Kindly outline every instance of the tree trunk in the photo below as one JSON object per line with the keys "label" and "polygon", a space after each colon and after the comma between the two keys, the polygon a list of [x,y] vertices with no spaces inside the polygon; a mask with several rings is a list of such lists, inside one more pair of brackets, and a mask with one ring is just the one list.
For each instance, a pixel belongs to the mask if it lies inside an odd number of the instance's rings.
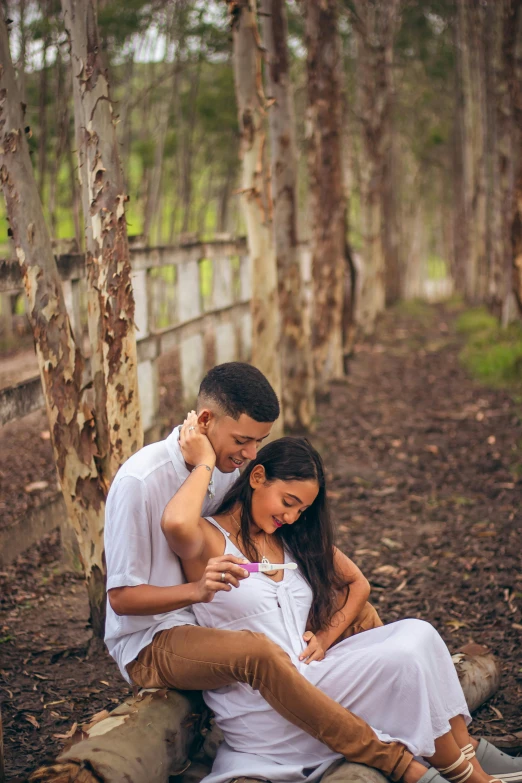
{"label": "tree trunk", "polygon": [[[222,738],[221,732],[215,726],[208,735],[203,746],[206,764],[189,764],[198,745],[197,736],[207,716],[204,707],[196,694],[181,694],[171,690],[160,690],[153,692],[144,692],[141,697],[129,699],[104,718],[79,730],[73,740],[73,745],[60,755],[54,765],[42,767],[30,776],[29,783],[119,783],[123,780],[131,780],[135,783],[164,783],[170,775],[181,775],[175,779],[181,783],[196,783],[209,773],[208,760],[214,758]],[[468,645],[469,653],[464,647],[462,652],[453,657],[465,696],[472,711],[494,694],[499,687],[500,667],[493,655],[478,645]],[[322,779],[341,783],[386,783],[386,778],[375,769],[342,761],[335,764]],[[240,783],[250,783],[244,777]]]}
{"label": "tree trunk", "polygon": [[363,153],[361,167],[361,208],[363,243],[364,278],[360,297],[358,322],[364,331],[369,333],[373,332],[377,315],[384,310],[386,299],[386,249],[390,252],[390,277],[398,274],[397,243],[395,221],[385,225],[385,218],[393,218],[389,201],[392,197],[392,134],[391,115],[393,42],[398,24],[400,0],[381,0],[371,4],[361,0],[355,0],[351,19],[356,32],[357,50],[357,111],[362,127]]}
{"label": "tree trunk", "polygon": [[[44,190],[46,182],[48,149],[47,126],[47,108],[49,68],[47,62],[47,55],[51,41],[48,32],[43,38],[42,61],[42,65],[39,76],[39,118],[38,159],[38,182],[41,198],[44,199],[45,195]],[[49,2],[44,5],[44,14],[49,14]]]}
{"label": "tree trunk", "polygon": [[466,296],[466,274],[469,251],[469,205],[466,200],[466,169],[464,151],[464,141],[466,134],[464,111],[465,98],[463,84],[463,74],[462,51],[460,45],[460,40],[462,36],[461,25],[462,12],[459,8],[454,33],[454,43],[456,55],[455,80],[455,113],[453,125],[453,142],[452,146],[453,168],[452,176],[453,182],[453,208],[454,226],[453,230],[454,244],[454,265],[452,269],[452,275],[457,292],[462,296]]}
{"label": "tree trunk", "polygon": [[511,228],[512,288],[519,312],[522,317],[522,152],[521,148],[522,136],[522,90],[520,86],[522,77],[522,51],[519,45],[522,21],[522,0],[511,0],[507,6],[504,23],[504,52],[506,60],[507,79],[512,113],[513,150],[516,154],[516,176],[512,203]]}
{"label": "tree trunk", "polygon": [[495,137],[495,146],[493,150],[494,184],[494,201],[492,255],[490,268],[488,294],[490,306],[503,323],[507,324],[512,293],[513,248],[511,239],[513,228],[514,165],[515,133],[513,94],[510,88],[510,72],[512,72],[515,53],[516,31],[512,16],[512,0],[500,0],[493,6],[491,23],[492,31],[492,58]]}
{"label": "tree trunk", "polygon": [[0,175],[10,226],[28,301],[28,314],[32,327],[58,474],[69,517],[77,535],[88,589],[93,632],[102,637],[104,629],[104,572],[102,535],[106,487],[98,472],[93,414],[83,394],[83,362],[80,350],[75,343],[66,309],[60,280],[31,164],[24,128],[25,124],[9,50],[7,28],[0,18],[0,60],[4,68],[0,72],[0,124],[1,132],[0,155]]}
{"label": "tree trunk", "polygon": [[338,34],[337,0],[326,0],[320,4],[314,0],[305,0],[305,37],[307,49],[307,134],[309,185],[309,209],[311,228],[312,280],[313,287],[312,310],[312,340],[317,391],[325,391],[328,381],[344,375],[343,349],[343,316],[345,257],[345,203],[343,183],[341,143],[342,137],[342,108],[340,82],[341,61]]}
{"label": "tree trunk", "polygon": [[263,41],[267,54],[265,74],[268,100],[273,103],[268,112],[270,133],[273,204],[273,223],[278,282],[278,293],[281,323],[282,392],[285,427],[289,430],[310,430],[315,414],[312,355],[310,349],[310,314],[305,302],[297,232],[297,157],[295,137],[295,125],[287,43],[287,20],[284,0],[261,0]]}
{"label": "tree trunk", "polygon": [[49,184],[48,211],[52,237],[56,239],[56,230],[57,226],[56,213],[56,200],[61,162],[67,145],[67,139],[69,132],[69,101],[65,98],[66,92],[66,87],[65,83],[66,77],[64,66],[61,57],[60,49],[58,49],[56,60],[56,95],[63,95],[64,99],[58,115],[57,127],[58,131],[56,139],[56,148],[51,162]]}
{"label": "tree trunk", "polygon": [[196,69],[196,76],[191,81],[190,99],[189,101],[190,111],[185,132],[183,136],[181,176],[182,196],[183,214],[182,233],[190,232],[192,207],[193,183],[194,135],[195,136],[197,97],[199,91],[202,63],[201,57],[198,61]]}
{"label": "tree trunk", "polygon": [[97,443],[105,481],[109,483],[122,463],[143,444],[137,378],[137,358],[134,319],[134,304],[125,213],[125,192],[106,74],[101,61],[96,16],[93,0],[63,0],[64,19],[71,45],[76,134],[86,233],[86,246],[89,298],[89,333],[92,350],[92,372],[96,402],[95,406]]}
{"label": "tree trunk", "polygon": [[[264,158],[266,106],[262,88],[261,65],[261,48],[256,22],[256,0],[228,0],[229,10],[232,21],[235,83],[239,117],[240,138],[240,154],[242,161],[242,192],[252,270],[252,296],[251,303],[252,325],[252,363],[263,372],[281,400],[280,317],[278,301],[276,257],[272,229],[272,216],[270,210],[270,196],[266,190],[267,179],[263,164]],[[273,428],[273,433],[276,437],[282,430],[281,417]]]}
{"label": "tree trunk", "polygon": [[19,5],[19,12],[20,16],[19,20],[20,38],[20,52],[17,67],[17,80],[22,102],[26,103],[26,59],[27,39],[26,16],[26,0],[20,0]]}

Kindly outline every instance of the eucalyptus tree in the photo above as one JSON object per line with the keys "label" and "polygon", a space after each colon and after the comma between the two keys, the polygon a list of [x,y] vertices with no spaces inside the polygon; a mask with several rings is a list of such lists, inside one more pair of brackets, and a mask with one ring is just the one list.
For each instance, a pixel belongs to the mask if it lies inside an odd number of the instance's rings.
{"label": "eucalyptus tree", "polygon": [[103,62],[95,9],[93,0],[62,0],[64,19],[70,41],[77,151],[86,237],[86,257],[89,303],[89,333],[92,353],[91,366],[95,394],[96,442],[105,480],[109,483],[122,463],[142,445],[143,439],[138,390],[136,341],[134,319],[134,303],[125,211],[126,197],[107,75]]}
{"label": "eucalyptus tree", "polygon": [[343,321],[344,279],[346,264],[346,209],[342,168],[341,50],[339,41],[337,0],[325,0],[319,3],[314,0],[304,0],[307,85],[307,105],[306,116],[309,184],[310,239],[312,258],[313,302],[312,309],[312,339],[316,387],[319,391],[324,390],[329,380],[341,377],[344,372],[343,349]]}
{"label": "eucalyptus tree", "polygon": [[103,525],[106,485],[97,454],[95,418],[83,377],[84,364],[81,351],[75,341],[66,308],[61,284],[31,163],[25,131],[26,123],[10,54],[7,27],[0,16],[0,95],[0,176],[12,237],[23,278],[28,304],[28,316],[32,327],[57,470],[70,521],[76,533],[88,591],[93,631],[96,636],[103,637],[105,596],[103,549]]}
{"label": "eucalyptus tree", "polygon": [[[400,19],[400,0],[351,0],[347,5],[353,27],[356,33],[356,75],[357,87],[356,110],[361,126],[363,153],[360,158],[361,190],[362,253],[364,265],[357,320],[365,332],[373,332],[377,315],[384,309],[386,301],[386,251],[397,253],[397,239],[391,234],[395,229],[395,220],[385,221],[385,214],[388,206],[388,215],[392,215],[389,202],[393,197],[391,178],[393,174],[392,141],[392,101],[393,89],[392,76],[393,46]],[[398,262],[396,257],[391,257],[390,262],[398,275]]]}
{"label": "eucalyptus tree", "polygon": [[264,47],[266,51],[265,75],[267,96],[270,105],[268,113],[271,155],[271,177],[273,197],[273,221],[281,327],[282,390],[285,427],[289,429],[310,429],[313,423],[315,408],[312,353],[310,349],[310,313],[305,301],[298,240],[297,161],[293,99],[290,73],[288,43],[288,28],[285,0],[261,0],[260,11]]}
{"label": "eucalyptus tree", "polygon": [[280,344],[280,314],[278,294],[276,257],[272,225],[272,202],[265,148],[266,140],[266,115],[267,107],[262,85],[262,49],[257,26],[256,11],[256,0],[227,0],[232,27],[235,81],[240,133],[240,154],[242,162],[242,177],[241,190],[247,228],[252,277],[251,296],[252,331],[252,363],[265,374],[280,399],[282,387]]}

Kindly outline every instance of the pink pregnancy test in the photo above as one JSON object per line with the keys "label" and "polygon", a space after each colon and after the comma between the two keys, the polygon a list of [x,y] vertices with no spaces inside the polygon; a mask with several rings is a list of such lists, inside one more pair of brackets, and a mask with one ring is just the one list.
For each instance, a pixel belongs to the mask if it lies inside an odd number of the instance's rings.
{"label": "pink pregnancy test", "polygon": [[297,570],[297,564],[292,562],[290,563],[281,564],[261,563],[251,563],[241,564],[241,567],[248,571],[250,573],[254,573],[261,572],[261,573],[284,569],[293,570]]}

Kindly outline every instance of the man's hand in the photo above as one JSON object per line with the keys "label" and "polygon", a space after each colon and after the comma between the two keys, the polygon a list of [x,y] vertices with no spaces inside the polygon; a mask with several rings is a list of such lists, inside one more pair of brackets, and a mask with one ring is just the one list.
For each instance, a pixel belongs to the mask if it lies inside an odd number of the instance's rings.
{"label": "man's hand", "polygon": [[189,465],[195,466],[199,464],[207,464],[212,470],[216,462],[216,455],[212,446],[207,436],[201,432],[196,411],[191,411],[187,416],[181,428],[179,441],[184,460]]}
{"label": "man's hand", "polygon": [[241,564],[248,561],[232,555],[223,555],[209,560],[203,575],[197,584],[197,597],[195,603],[207,603],[211,602],[218,591],[225,591],[229,592],[233,587],[239,587],[241,581],[249,576],[249,572],[241,568]]}
{"label": "man's hand", "polygon": [[316,635],[312,631],[308,631],[303,634],[303,639],[308,642],[308,644],[299,657],[299,661],[304,661],[307,665],[313,661],[320,661],[324,659],[325,655],[325,651]]}

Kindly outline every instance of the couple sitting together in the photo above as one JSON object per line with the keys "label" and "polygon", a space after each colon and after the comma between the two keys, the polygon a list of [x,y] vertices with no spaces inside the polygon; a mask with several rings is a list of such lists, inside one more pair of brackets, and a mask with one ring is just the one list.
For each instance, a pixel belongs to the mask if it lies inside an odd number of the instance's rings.
{"label": "couple sitting together", "polygon": [[[163,441],[144,447],[121,466],[107,499],[105,535],[108,592],[106,642],[125,679],[138,686],[201,690],[225,737],[206,783],[225,783],[241,776],[281,783],[317,782],[332,763],[341,757],[376,768],[394,781],[409,783],[487,783],[497,778],[509,783],[522,783],[522,759],[511,759],[482,738],[478,743],[467,734],[470,715],[448,648],[429,623],[412,618],[384,625],[368,601],[369,583],[352,561],[333,545],[333,528],[328,509],[324,469],[320,456],[305,439],[284,437],[257,450],[280,413],[277,397],[264,376],[248,364],[230,363],[212,368],[201,384],[196,410]],[[250,574],[242,565],[261,561],[295,566]]]}

